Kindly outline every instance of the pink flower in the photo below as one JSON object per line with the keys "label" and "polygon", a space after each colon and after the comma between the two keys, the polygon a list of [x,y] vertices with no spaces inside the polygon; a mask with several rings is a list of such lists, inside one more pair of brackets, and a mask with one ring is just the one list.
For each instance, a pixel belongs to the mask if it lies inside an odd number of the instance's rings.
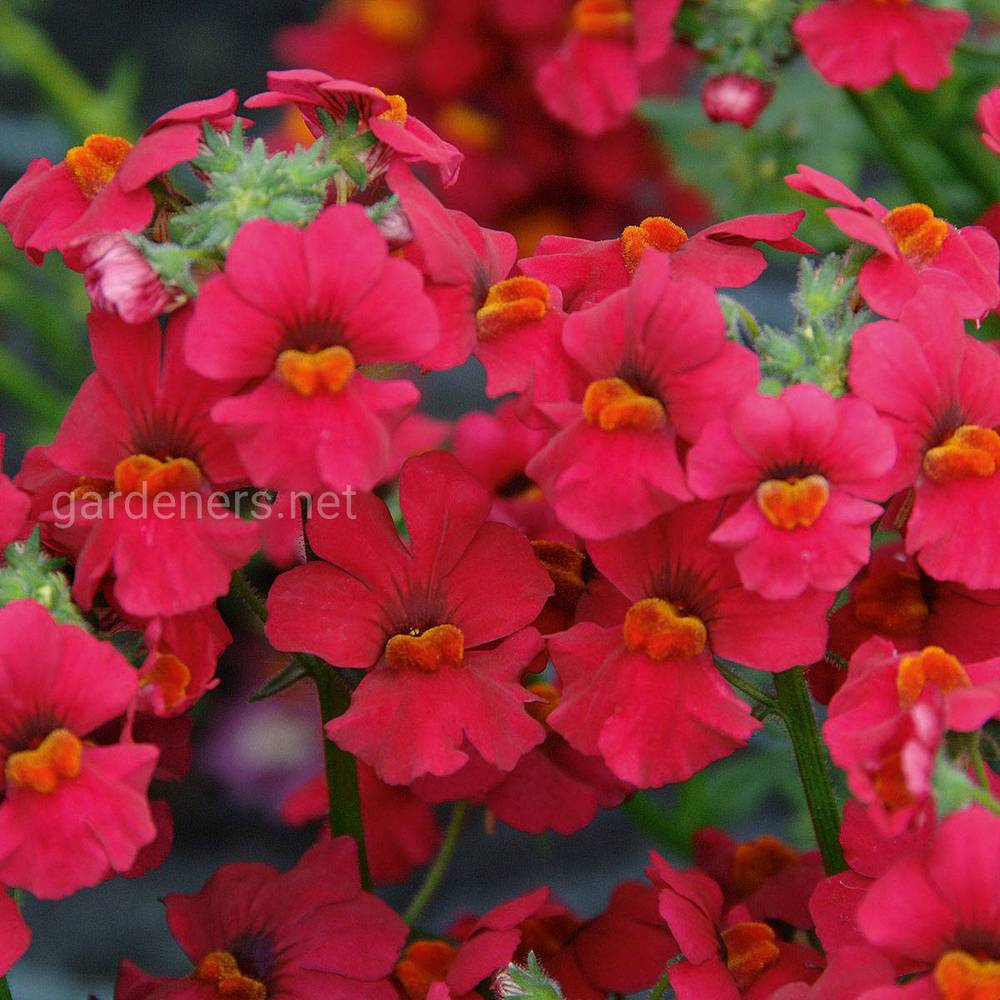
{"label": "pink flower", "polygon": [[[32,519],[29,516],[31,508],[31,497],[16,486],[6,475],[0,474],[0,553],[10,543],[23,537],[28,531]],[[0,462],[2,462],[6,437],[0,433]]]}
{"label": "pink flower", "polygon": [[684,229],[666,217],[648,217],[641,224],[626,227],[618,239],[595,241],[558,236],[543,237],[534,256],[519,261],[519,267],[526,274],[555,286],[562,291],[565,306],[569,312],[602,300],[610,294],[628,286],[641,260],[650,249],[669,255],[674,277],[696,278],[715,287],[743,287],[755,281],[766,268],[766,258],[753,244],[762,242],[777,249],[800,253],[813,253],[814,248],[793,236],[805,213],[800,212],[744,216],[712,225],[689,237]]}
{"label": "pink flower", "polygon": [[800,164],[797,173],[785,177],[789,186],[810,196],[834,200],[844,207],[827,208],[827,215],[846,236],[874,247],[877,253],[862,266],[858,279],[860,291],[871,308],[888,318],[899,318],[904,306],[924,287],[935,286],[948,294],[963,318],[978,320],[1000,303],[1000,286],[997,281],[999,254],[996,241],[982,226],[971,226],[958,230],[936,215],[928,205],[912,203],[889,210],[873,198],[862,200],[837,179]]}
{"label": "pink flower", "polygon": [[937,579],[957,581],[972,589],[1000,589],[1000,540],[992,527],[1000,500],[1000,436],[995,429],[1000,423],[1000,356],[990,347],[967,335],[946,293],[926,291],[903,310],[899,322],[876,322],[854,334],[850,364],[850,384],[855,394],[873,404],[895,431],[899,455],[888,485],[895,489],[913,487],[913,506],[906,524],[906,552],[915,555],[922,569]]}
{"label": "pink flower", "polygon": [[679,439],[694,441],[710,417],[724,413],[755,386],[758,376],[756,358],[749,350],[726,339],[724,318],[710,287],[696,280],[672,278],[670,258],[655,253],[643,259],[631,286],[612,295],[595,307],[570,315],[563,329],[564,350],[581,366],[591,384],[571,402],[541,406],[562,428],[525,469],[538,485],[565,527],[586,538],[605,538],[640,527],[691,496],[677,453]]}
{"label": "pink flower", "polygon": [[[23,250],[34,263],[40,263],[46,253],[54,248],[64,252],[96,235],[121,230],[137,232],[146,228],[154,214],[154,199],[147,186],[155,177],[199,155],[204,121],[221,130],[229,129],[237,119],[233,113],[239,100],[233,89],[215,98],[183,104],[159,117],[133,146],[127,139],[103,134],[88,135],[83,144],[69,150],[64,161],[53,166],[46,158],[33,161],[22,178],[0,199],[0,222],[8,228],[15,246]],[[68,263],[76,269],[83,269],[77,249],[68,254]]]}
{"label": "pink flower", "polygon": [[743,585],[770,599],[794,598],[810,587],[834,592],[845,586],[869,559],[870,526],[884,511],[870,500],[885,499],[884,477],[896,460],[896,448],[892,430],[868,403],[849,397],[836,399],[812,384],[787,387],[778,398],[751,394],[734,407],[728,419],[713,420],[702,432],[687,459],[688,483],[693,492],[706,499],[734,496],[741,505],[711,533],[710,539],[733,550]]}
{"label": "pink flower", "polygon": [[318,137],[325,133],[318,112],[323,111],[338,123],[342,123],[349,108],[353,105],[359,113],[358,133],[372,131],[377,141],[366,154],[365,165],[371,180],[381,175],[394,159],[409,163],[429,163],[438,167],[443,185],[448,185],[456,181],[463,154],[454,146],[439,137],[421,121],[408,113],[406,102],[400,95],[387,95],[377,88],[349,80],[334,79],[325,73],[310,68],[268,72],[268,91],[251,97],[245,102],[247,107],[256,108],[294,104],[302,114],[311,132]]}
{"label": "pink flower", "polygon": [[535,88],[543,104],[552,116],[589,136],[595,136],[624,123],[640,98],[640,68],[660,59],[668,50],[672,36],[672,24],[680,6],[679,0],[578,0],[573,5],[571,15],[572,28],[563,46],[537,69]]}
{"label": "pink flower", "polygon": [[231,489],[246,482],[243,467],[222,430],[209,419],[208,410],[235,385],[204,380],[184,364],[180,351],[189,312],[176,313],[164,337],[156,320],[133,326],[107,313],[91,312],[88,322],[96,372],[88,378],[74,400],[47,455],[56,466],[81,478],[74,494],[76,516],[90,526],[78,558],[73,587],[74,598],[87,609],[106,574],[114,574],[114,601],[128,614],[142,618],[177,615],[204,607],[228,591],[232,570],[244,564],[256,548],[256,528],[210,498],[212,492]]}
{"label": "pink flower", "polygon": [[905,987],[889,986],[864,994],[864,1000],[932,1000],[991,996],[1000,985],[1000,909],[1000,818],[975,805],[945,818],[926,847],[900,858],[869,890],[858,911],[858,925],[865,939],[885,954],[901,956],[920,974]]}
{"label": "pink flower", "polygon": [[1000,154],[1000,86],[985,94],[980,100],[977,107],[977,119],[984,130],[981,137],[984,144],[994,152]]}
{"label": "pink flower", "polygon": [[[230,380],[211,416],[229,431],[255,485],[316,493],[324,490],[371,489],[388,473],[392,460],[392,433],[420,396],[411,381],[372,379],[358,367],[415,361],[436,345],[438,333],[433,307],[421,291],[422,277],[412,265],[389,256],[385,242],[359,205],[330,207],[305,229],[262,219],[245,224],[234,239],[224,273],[212,277],[200,291],[185,342],[186,359],[194,370],[211,379]],[[247,388],[235,396],[232,386]]]}
{"label": "pink flower", "polygon": [[771,100],[774,92],[774,85],[741,73],[728,73],[709,77],[702,86],[701,101],[704,112],[710,120],[718,122],[733,122],[746,129],[751,128]]}
{"label": "pink flower", "polygon": [[156,835],[146,794],[157,756],[155,747],[124,742],[100,746],[87,741],[96,729],[126,713],[137,692],[137,674],[110,644],[99,642],[79,626],[57,624],[41,606],[30,600],[19,600],[0,610],[0,762],[3,766],[4,788],[0,808],[0,881],[48,899],[66,897],[81,888],[97,885],[111,873],[128,871],[141,848]]}
{"label": "pink flower", "polygon": [[617,777],[643,788],[680,781],[745,744],[759,726],[746,702],[738,698],[714,667],[712,656],[719,656],[763,670],[778,671],[818,658],[826,644],[825,612],[832,595],[809,591],[792,601],[767,601],[742,587],[731,555],[708,544],[708,536],[723,510],[718,503],[697,503],[684,506],[638,531],[588,546],[596,566],[631,602],[621,626],[607,628],[587,621],[549,639],[549,651],[563,684],[562,700],[547,722],[583,754],[600,754]]}
{"label": "pink flower", "polygon": [[522,710],[533,697],[518,681],[542,644],[531,624],[552,591],[552,583],[522,535],[507,526],[487,522],[490,494],[467,475],[450,455],[434,453],[409,460],[401,472],[400,495],[411,546],[402,543],[383,502],[366,494],[356,498],[356,519],[311,519],[307,531],[311,547],[324,560],[293,569],[278,578],[269,595],[268,636],[276,648],[311,652],[338,666],[368,669],[347,712],[327,725],[330,738],[375,768],[381,780],[404,785],[422,774],[451,775],[467,761],[466,742],[494,766],[507,771],[545,736],[541,726]]}
{"label": "pink flower", "polygon": [[95,308],[116,314],[126,322],[134,324],[142,323],[183,304],[185,297],[179,289],[167,287],[140,251],[128,238],[123,231],[98,236],[88,241],[82,251],[81,260],[85,270],[85,286]]}
{"label": "pink flower", "polygon": [[881,85],[898,71],[913,90],[932,90],[951,73],[950,55],[970,23],[969,15],[963,11],[930,7],[910,0],[827,0],[816,8],[798,15],[793,24],[794,34],[813,67],[831,84],[862,90]]}
{"label": "pink flower", "polygon": [[8,972],[27,950],[31,940],[31,931],[22,917],[18,903],[9,895],[6,886],[0,885],[0,976],[4,976]]}
{"label": "pink flower", "polygon": [[153,978],[126,961],[121,964],[114,1000],[205,1000],[221,996],[252,1000],[295,996],[296,1000],[396,1000],[397,995],[388,978],[408,932],[404,923],[381,899],[361,890],[355,844],[347,836],[317,844],[286,874],[264,864],[240,863],[221,867],[195,895],[169,894],[164,900],[170,930],[195,968],[184,978]]}
{"label": "pink flower", "polygon": [[871,995],[865,991],[876,987],[895,983],[895,973],[893,967],[876,949],[862,945],[847,947],[836,952],[831,956],[824,972],[812,985],[802,982],[786,985],[773,994],[770,1000],[857,1000],[867,998]]}
{"label": "pink flower", "polygon": [[744,907],[737,906],[725,913],[722,890],[714,880],[698,870],[678,871],[655,852],[651,852],[651,865],[646,874],[660,890],[660,912],[676,941],[684,960],[670,967],[669,978],[679,1000],[740,1000],[768,1000],[777,988],[790,982],[815,980],[823,959],[815,950],[801,944],[782,940],[769,924],[754,920]]}

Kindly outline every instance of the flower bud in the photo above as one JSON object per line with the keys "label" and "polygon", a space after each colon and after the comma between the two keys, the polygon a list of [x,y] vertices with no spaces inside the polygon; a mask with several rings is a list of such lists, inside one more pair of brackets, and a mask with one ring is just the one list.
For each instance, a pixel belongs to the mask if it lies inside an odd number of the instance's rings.
{"label": "flower bud", "polygon": [[701,103],[708,118],[717,122],[733,122],[746,129],[750,129],[773,96],[774,85],[741,73],[729,73],[710,77],[704,83],[701,93]]}

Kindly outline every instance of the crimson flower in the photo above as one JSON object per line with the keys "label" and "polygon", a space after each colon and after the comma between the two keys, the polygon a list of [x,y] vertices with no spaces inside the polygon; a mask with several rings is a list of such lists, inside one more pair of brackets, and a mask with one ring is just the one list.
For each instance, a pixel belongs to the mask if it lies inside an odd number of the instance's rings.
{"label": "crimson flower", "polygon": [[492,497],[447,454],[433,453],[408,460],[400,475],[400,500],[410,539],[409,547],[400,540],[386,506],[370,494],[356,497],[355,518],[313,518],[306,529],[310,544],[323,561],[297,567],[280,576],[269,593],[267,634],[275,648],[315,653],[336,666],[368,669],[347,712],[327,725],[329,738],[368,763],[388,784],[406,784],[423,774],[448,775],[467,761],[466,741],[489,763],[507,771],[545,736],[542,727],[522,709],[534,697],[518,681],[541,647],[541,637],[530,625],[552,592],[552,583],[524,536],[506,525],[487,522]]}
{"label": "crimson flower", "polygon": [[242,1000],[398,1000],[388,978],[408,932],[404,923],[383,901],[361,889],[355,844],[348,837],[319,842],[286,874],[268,865],[253,863],[230,864],[218,870],[196,895],[169,894],[164,900],[169,929],[195,967],[189,977],[163,978],[150,976],[128,962],[121,963],[114,1000],[209,1000],[232,997]]}
{"label": "crimson flower", "polygon": [[985,94],[980,100],[977,107],[977,118],[983,129],[982,138],[983,143],[994,152],[1000,154],[1000,86]]}

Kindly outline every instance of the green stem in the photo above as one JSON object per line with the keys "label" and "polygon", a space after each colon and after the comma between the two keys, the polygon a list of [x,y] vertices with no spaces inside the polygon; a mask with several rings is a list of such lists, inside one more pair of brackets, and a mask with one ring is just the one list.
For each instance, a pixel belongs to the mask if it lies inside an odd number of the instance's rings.
{"label": "green stem", "polygon": [[887,114],[879,97],[845,88],[843,92],[866,123],[872,133],[880,143],[898,173],[916,199],[940,210],[948,207],[940,196],[935,183],[927,174],[911,150],[909,138],[901,133],[895,121]]}
{"label": "green stem", "polygon": [[363,888],[371,889],[371,878],[368,865],[358,781],[357,762],[353,755],[342,749],[326,736],[325,729],[327,723],[343,714],[351,705],[351,691],[336,675],[336,668],[317,660],[311,672],[318,691],[323,726],[325,768],[329,807],[329,824],[331,834],[335,837],[345,835],[352,837],[356,843]]}
{"label": "green stem", "polygon": [[840,816],[839,807],[834,794],[827,757],[820,736],[810,697],[801,666],[774,674],[774,680],[778,703],[788,731],[817,840],[827,874],[833,874],[846,868],[839,838]]}
{"label": "green stem", "polygon": [[0,1000],[13,1000],[12,994],[6,977],[0,977]]}
{"label": "green stem", "polygon": [[970,759],[978,781],[984,790],[989,793],[991,787],[979,741],[978,735],[973,732],[969,750]]}
{"label": "green stem", "polygon": [[260,596],[247,577],[244,569],[240,568],[234,571],[232,578],[233,589],[242,600],[250,611],[263,623],[267,621],[267,612],[265,600]]}
{"label": "green stem", "polygon": [[672,967],[684,959],[682,954],[677,954],[668,961],[661,976],[650,992],[648,1000],[660,1000],[663,996],[670,985],[669,972]]}
{"label": "green stem", "polygon": [[4,345],[0,345],[0,392],[6,395],[40,420],[46,433],[51,434],[58,428],[66,409],[66,401],[49,387],[25,362]]}
{"label": "green stem", "polygon": [[467,802],[461,799],[454,806],[438,853],[422,884],[405,912],[403,920],[411,927],[418,921],[439,885],[452,859],[467,811]]}
{"label": "green stem", "polygon": [[716,658],[715,662],[719,672],[731,685],[750,697],[777,715],[780,711],[777,700],[748,680],[723,661]]}

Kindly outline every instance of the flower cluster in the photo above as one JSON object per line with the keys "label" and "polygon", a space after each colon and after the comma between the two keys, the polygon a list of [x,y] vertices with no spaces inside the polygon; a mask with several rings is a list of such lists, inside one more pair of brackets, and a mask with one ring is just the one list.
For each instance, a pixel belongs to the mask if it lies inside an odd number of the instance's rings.
{"label": "flower cluster", "polygon": [[[546,233],[528,257],[514,238],[441,201],[419,173],[462,191],[463,154],[448,137],[497,127],[450,103],[426,125],[399,95],[315,69],[276,71],[246,107],[290,109],[309,137],[293,151],[268,151],[230,93],[168,111],[136,140],[93,134],[57,164],[38,159],[0,202],[0,220],[31,261],[55,251],[85,278],[93,366],[50,444],[30,450],[14,480],[0,480],[0,774],[0,885],[50,899],[157,866],[170,850],[172,820],[155,782],[183,779],[190,759],[190,709],[217,686],[217,661],[232,639],[216,603],[232,589],[244,597],[283,664],[256,698],[311,678],[320,692],[327,770],[286,797],[281,812],[292,825],[327,816],[331,825],[289,873],[256,863],[223,866],[198,893],[165,898],[168,926],[191,963],[183,977],[157,977],[123,961],[115,1000],[471,1000],[489,995],[593,1000],[671,986],[679,1000],[998,1000],[1000,989],[1000,781],[990,762],[1000,705],[1000,354],[972,328],[1000,306],[1000,249],[983,227],[955,228],[922,202],[887,207],[806,165],[786,179],[791,192],[837,203],[826,214],[853,247],[816,270],[843,290],[832,299],[844,344],[829,381],[806,378],[732,320],[730,291],[756,282],[775,252],[793,261],[816,251],[796,235],[805,210],[730,218],[691,233],[665,214],[634,217],[609,239]],[[426,893],[401,917],[374,893],[450,849],[468,807],[524,833],[573,833],[642,791],[684,781],[745,747],[771,717],[785,721],[806,787],[820,850],[802,852],[767,834],[740,844],[716,828],[698,831],[689,870],[653,853],[646,881],[623,881],[598,915],[577,915],[542,887],[434,934],[419,925]],[[561,3],[495,3],[493,37],[454,3],[431,26],[417,0],[358,0],[323,23],[323,44],[342,72],[353,54],[443,100],[496,71],[497,39],[535,67],[534,83],[550,113],[593,135],[620,124],[638,99],[641,80],[668,57],[677,2],[578,0],[566,31]],[[965,16],[902,2],[830,0],[794,21],[805,54],[832,80],[867,87],[897,67],[915,87],[935,84]],[[419,412],[424,373],[480,365],[495,409],[445,424]],[[25,951],[29,938],[15,902],[0,890],[0,975]],[[496,148],[471,147],[463,207],[518,149],[496,139]],[[838,41],[852,12],[881,48],[858,77]],[[851,790],[842,824],[823,758],[826,750]],[[1000,145],[996,91],[979,111],[988,147]],[[459,33],[465,64],[434,58],[434,40]],[[828,709],[820,738],[802,670]],[[286,52],[315,45],[315,29],[287,33]],[[435,806],[456,803],[444,834]],[[264,496],[247,517],[241,496]]]}

